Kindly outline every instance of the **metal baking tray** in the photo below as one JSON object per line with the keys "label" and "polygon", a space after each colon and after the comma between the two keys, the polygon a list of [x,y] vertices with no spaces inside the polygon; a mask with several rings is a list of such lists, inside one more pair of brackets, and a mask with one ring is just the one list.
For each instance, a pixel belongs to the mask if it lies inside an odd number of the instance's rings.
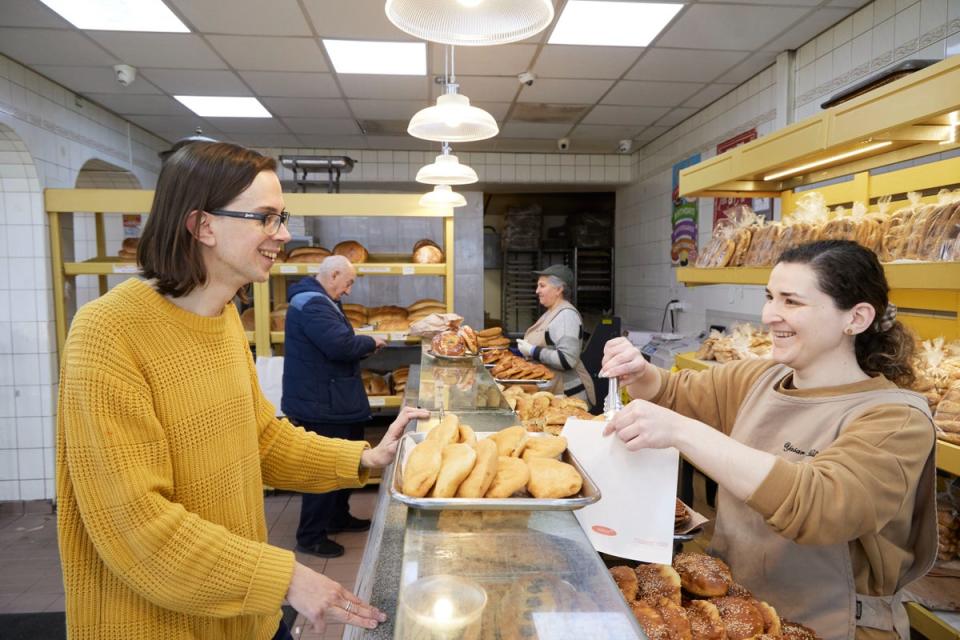
{"label": "metal baking tray", "polygon": [[467,354],[459,356],[443,355],[435,353],[430,349],[428,349],[424,352],[430,357],[440,360],[456,361],[461,362],[473,360],[479,358],[479,354]]}
{"label": "metal baking tray", "polygon": [[[549,499],[539,499],[531,497],[491,498],[433,498],[429,497],[417,498],[402,493],[402,473],[412,447],[426,439],[426,431],[405,434],[398,445],[397,462],[393,467],[393,477],[390,484],[390,492],[393,498],[411,507],[426,510],[501,510],[524,511],[551,510],[576,510],[598,501],[601,496],[600,490],[569,450],[564,451],[561,460],[572,465],[581,475],[583,482],[580,492],[575,496],[567,498]],[[477,432],[476,436],[481,440],[494,432]],[[543,437],[550,434],[538,433],[528,433],[528,437]]]}
{"label": "metal baking tray", "polygon": [[545,380],[537,379],[506,379],[494,378],[495,382],[503,384],[531,384],[536,386],[541,389],[546,389],[555,381],[552,379]]}

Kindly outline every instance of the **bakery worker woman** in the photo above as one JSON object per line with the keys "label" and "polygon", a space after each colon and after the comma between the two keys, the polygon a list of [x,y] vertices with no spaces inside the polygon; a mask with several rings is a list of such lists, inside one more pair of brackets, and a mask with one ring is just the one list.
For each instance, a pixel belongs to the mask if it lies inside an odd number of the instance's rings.
{"label": "bakery worker woman", "polygon": [[554,392],[588,400],[591,405],[596,404],[593,382],[580,358],[583,332],[582,319],[578,310],[569,301],[574,279],[570,268],[563,265],[553,265],[542,271],[534,272],[539,275],[536,291],[540,304],[547,309],[518,342],[518,348],[524,356],[540,362],[559,373],[554,379]]}
{"label": "bakery worker woman", "polygon": [[812,627],[824,640],[909,638],[909,623],[902,603],[903,589],[933,566],[937,542],[934,494],[934,429],[925,398],[899,387],[912,381],[912,337],[895,318],[883,270],[874,254],[853,242],[834,240],[802,245],[783,253],[771,273],[761,320],[773,331],[773,358],[739,361],[701,371],[666,372],[653,367],[623,338],[607,342],[601,375],[618,376],[634,399],[609,422],[604,434],[614,434],[631,449],[674,447],[721,486],[712,551],[728,562],[736,579],[763,600],[773,603],[781,616]]}

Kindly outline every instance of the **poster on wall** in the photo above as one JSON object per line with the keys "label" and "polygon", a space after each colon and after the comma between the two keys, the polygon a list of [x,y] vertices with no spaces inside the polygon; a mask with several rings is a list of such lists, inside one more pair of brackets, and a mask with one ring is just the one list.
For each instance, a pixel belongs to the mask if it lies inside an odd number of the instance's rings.
{"label": "poster on wall", "polygon": [[697,250],[698,198],[687,199],[679,196],[679,172],[684,168],[697,164],[700,160],[700,154],[696,154],[674,165],[672,172],[672,207],[671,266],[685,266],[695,263]]}
{"label": "poster on wall", "polygon": [[[718,223],[727,218],[727,213],[736,207],[742,205],[752,206],[752,199],[748,198],[715,198],[714,203],[713,230],[717,228]],[[754,128],[722,142],[717,145],[716,153],[719,155],[728,150],[757,138],[757,130]]]}

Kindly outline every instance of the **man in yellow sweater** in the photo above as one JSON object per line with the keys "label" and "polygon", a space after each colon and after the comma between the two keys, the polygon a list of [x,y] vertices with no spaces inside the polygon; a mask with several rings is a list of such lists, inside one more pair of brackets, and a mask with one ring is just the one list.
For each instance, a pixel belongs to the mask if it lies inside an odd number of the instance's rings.
{"label": "man in yellow sweater", "polygon": [[278,639],[291,637],[279,617],[283,598],[321,630],[330,621],[374,629],[386,616],[331,580],[296,562],[293,553],[267,544],[262,484],[312,493],[363,485],[370,470],[391,463],[398,440],[410,419],[428,415],[423,410],[404,409],[379,445],[324,438],[279,419],[259,388],[253,360],[232,298],[248,283],[265,281],[283,242],[290,238],[274,160],[235,145],[203,142],[184,146],[165,162],[137,253],[146,281],[130,280],[79,310],[62,354],[57,434],[58,531],[65,586],[68,636],[72,639]]}

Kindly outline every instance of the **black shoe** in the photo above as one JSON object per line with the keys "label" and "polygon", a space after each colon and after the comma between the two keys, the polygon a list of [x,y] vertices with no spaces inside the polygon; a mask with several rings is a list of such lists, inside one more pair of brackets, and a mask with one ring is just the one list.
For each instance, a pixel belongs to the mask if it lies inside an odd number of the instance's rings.
{"label": "black shoe", "polygon": [[325,536],[318,543],[310,545],[303,545],[297,544],[295,550],[298,552],[325,558],[333,558],[343,556],[345,551],[343,546]]}
{"label": "black shoe", "polygon": [[361,532],[369,530],[371,523],[371,519],[360,519],[348,514],[346,518],[332,525],[328,529],[328,533],[334,534],[344,532]]}

